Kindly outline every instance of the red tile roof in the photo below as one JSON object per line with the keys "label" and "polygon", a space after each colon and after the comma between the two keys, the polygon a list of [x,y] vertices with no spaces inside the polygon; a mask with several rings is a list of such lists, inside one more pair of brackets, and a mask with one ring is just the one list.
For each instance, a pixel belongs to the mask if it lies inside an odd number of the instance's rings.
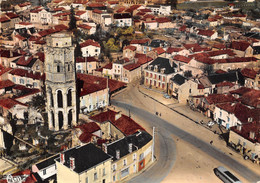
{"label": "red tile roof", "polygon": [[29,41],[37,41],[41,39],[41,37],[35,36],[31,36],[29,39]]}
{"label": "red tile roof", "polygon": [[135,10],[136,10],[140,7],[142,6],[140,5],[132,5],[131,7],[126,10],[126,12],[130,12],[131,13]]}
{"label": "red tile roof", "polygon": [[232,94],[235,94],[242,95],[250,91],[256,91],[253,89],[244,87],[240,87],[240,88],[229,92]]}
{"label": "red tile roof", "polygon": [[38,13],[43,10],[41,9],[33,9],[29,11],[32,13]]}
{"label": "red tile roof", "polygon": [[18,34],[14,36],[17,38],[18,38],[18,39],[23,41],[27,39],[26,38]]}
{"label": "red tile roof", "polygon": [[187,50],[191,49],[195,47],[200,47],[200,45],[196,43],[194,44],[183,44],[183,45]]}
{"label": "red tile roof", "polygon": [[[86,84],[96,84],[100,86],[101,87],[106,87],[107,83],[107,78],[101,77],[90,75],[77,73],[77,79],[83,81],[85,85]],[[109,79],[108,82],[109,91],[112,92],[113,92],[121,88],[126,86],[126,84],[122,82],[115,80]]]}
{"label": "red tile roof", "polygon": [[132,44],[144,44],[150,41],[150,39],[135,39],[137,40],[133,40],[129,43]]}
{"label": "red tile roof", "polygon": [[112,69],[112,63],[109,63],[107,64],[102,68],[108,69]]}
{"label": "red tile roof", "polygon": [[36,55],[40,61],[44,62],[45,58],[45,54],[42,52],[37,52]]}
{"label": "red tile roof", "polygon": [[98,60],[94,57],[77,57],[76,60],[77,63],[93,62],[99,62],[99,60]]}
{"label": "red tile roof", "polygon": [[20,22],[17,24],[24,25],[32,25],[32,23],[28,22]]}
{"label": "red tile roof", "polygon": [[220,87],[229,86],[230,88],[234,86],[234,84],[230,82],[225,81],[220,83],[219,83],[215,86]]}
{"label": "red tile roof", "polygon": [[78,11],[74,14],[78,16],[85,14],[83,13],[86,13],[86,11]]}
{"label": "red tile roof", "polygon": [[6,73],[12,70],[12,68],[3,68],[2,70],[1,68],[0,75],[1,76]]}
{"label": "red tile roof", "polygon": [[88,25],[84,24],[78,25],[79,28],[88,29],[89,31],[92,27]]}
{"label": "red tile roof", "polygon": [[0,57],[11,58],[20,56],[22,55],[17,52],[15,52],[11,50],[4,50],[0,49]]}
{"label": "red tile roof", "polygon": [[133,63],[131,64],[129,64],[124,66],[123,65],[124,69],[131,71],[139,67],[140,67],[140,63]]}
{"label": "red tile roof", "polygon": [[93,8],[97,8],[104,7],[106,6],[102,3],[90,3],[86,6]]}
{"label": "red tile roof", "polygon": [[248,123],[248,118],[252,117],[254,121],[259,121],[260,113],[260,109],[251,109],[248,107],[240,103],[223,103],[225,104],[221,104],[215,105],[218,107],[228,112],[233,114],[243,123]]}
{"label": "red tile roof", "polygon": [[236,55],[232,50],[228,49],[224,50],[219,50],[207,52],[207,55],[210,57],[218,56],[221,55],[226,54],[230,56],[235,56]]}
{"label": "red tile roof", "polygon": [[256,71],[252,69],[245,68],[241,70],[241,73],[244,77],[254,79],[256,78],[257,72]]}
{"label": "red tile roof", "polygon": [[12,12],[8,12],[10,13],[6,13],[6,17],[7,15],[10,19],[17,18],[20,16]]}
{"label": "red tile roof", "polygon": [[3,89],[9,87],[14,86],[14,83],[12,81],[8,80],[3,80],[1,81],[0,82],[0,89]]}
{"label": "red tile roof", "polygon": [[183,31],[182,32],[186,31],[187,26],[186,25],[182,25],[179,29],[179,31]]}
{"label": "red tile roof", "polygon": [[121,7],[115,12],[120,13],[122,13],[126,8],[125,7]]}
{"label": "red tile roof", "polygon": [[119,1],[108,1],[108,4],[119,4]]}
{"label": "red tile roof", "polygon": [[245,41],[232,41],[230,47],[231,48],[236,50],[245,51],[250,45],[251,44]]}
{"label": "red tile roof", "polygon": [[136,49],[136,46],[135,46],[127,45],[129,46],[125,46],[124,49],[124,50],[129,49],[133,51],[137,50]]}
{"label": "red tile roof", "polygon": [[[237,127],[236,126],[232,127],[231,126],[231,130],[247,139],[252,142],[255,143],[260,143],[260,122],[254,121],[254,122],[243,124],[241,128],[241,131],[237,129]],[[255,136],[255,138],[254,139],[250,138],[250,132],[254,132]]]}
{"label": "red tile roof", "polygon": [[27,106],[27,105],[20,102],[16,100],[9,98],[3,98],[5,99],[0,99],[0,106],[7,109],[10,109],[16,105],[20,105]]}
{"label": "red tile roof", "polygon": [[173,60],[180,61],[180,62],[189,63],[192,59],[191,58],[180,55],[175,55],[173,58]]}
{"label": "red tile roof", "polygon": [[158,54],[158,55],[162,54],[166,52],[163,48],[159,47],[152,50]]}
{"label": "red tile roof", "polygon": [[227,73],[226,71],[220,69],[214,72],[218,74]]}
{"label": "red tile roof", "polygon": [[36,73],[31,72],[27,70],[21,69],[13,69],[10,73],[10,74],[15,75],[22,77],[26,77],[38,80],[44,80],[45,77],[39,73],[38,72]]}
{"label": "red tile roof", "polygon": [[127,136],[135,133],[139,130],[146,131],[142,127],[129,117],[125,115],[122,114],[117,120],[115,120],[116,114],[121,115],[116,112],[111,110],[107,110],[109,111],[103,112],[101,113],[91,117],[89,118],[96,121],[102,123],[106,121],[109,121],[115,126],[122,132],[125,134],[123,135],[127,135]]}
{"label": "red tile roof", "polygon": [[20,57],[16,64],[18,65],[25,66],[26,66],[32,61],[33,57],[34,56],[31,56],[27,58],[25,57],[27,56],[23,56],[21,57]]}
{"label": "red tile roof", "polygon": [[166,17],[160,17],[155,19],[157,20],[156,21],[159,23],[167,23],[172,21],[168,18]]}
{"label": "red tile roof", "polygon": [[242,103],[247,105],[250,106],[257,108],[260,108],[260,90],[251,90],[242,95],[241,100]]}
{"label": "red tile roof", "polygon": [[172,54],[174,52],[179,52],[183,50],[183,48],[178,48],[170,47],[165,51],[169,54]]}
{"label": "red tile roof", "polygon": [[106,85],[95,84],[89,83],[84,82],[83,88],[81,89],[80,93],[80,97],[91,94],[92,93],[94,93],[98,91],[106,89]]}
{"label": "red tile roof", "polygon": [[94,41],[94,40],[89,39],[84,42],[80,44],[80,46],[81,48],[86,47],[91,45],[96,47],[100,47],[99,43]]}
{"label": "red tile roof", "polygon": [[212,104],[217,104],[230,102],[234,102],[236,100],[232,95],[218,94],[210,94],[212,95],[208,95],[208,97],[205,97],[206,101],[211,105]]}
{"label": "red tile roof", "polygon": [[126,136],[131,135],[135,133],[140,130],[143,131],[145,131],[145,129],[143,128],[132,119],[131,118],[127,116],[122,114],[122,116],[117,120],[113,122],[112,121],[113,125],[114,125],[122,132],[126,135]]}
{"label": "red tile roof", "polygon": [[29,2],[25,2],[17,5],[20,7],[23,7],[31,5],[31,3]]}
{"label": "red tile roof", "polygon": [[6,16],[2,16],[0,19],[0,21],[1,23],[8,22],[11,20],[7,17]]}
{"label": "red tile roof", "polygon": [[62,11],[66,9],[62,7],[56,7],[58,8],[54,8],[53,11]]}
{"label": "red tile roof", "polygon": [[75,127],[76,128],[80,128],[83,133],[93,133],[101,129],[100,128],[95,122],[87,122],[89,123],[82,124]]}
{"label": "red tile roof", "polygon": [[104,12],[98,9],[94,9],[93,12],[93,13],[102,14]]}
{"label": "red tile roof", "polygon": [[199,29],[198,35],[203,35],[204,36],[211,37],[215,32],[216,31],[209,30],[205,30]]}
{"label": "red tile roof", "polygon": [[227,47],[223,44],[219,43],[220,44],[215,44],[214,43],[213,48],[221,49],[225,49]]}
{"label": "red tile roof", "polygon": [[146,9],[148,8],[144,9],[140,9],[141,12],[149,13],[152,12],[151,9]]}

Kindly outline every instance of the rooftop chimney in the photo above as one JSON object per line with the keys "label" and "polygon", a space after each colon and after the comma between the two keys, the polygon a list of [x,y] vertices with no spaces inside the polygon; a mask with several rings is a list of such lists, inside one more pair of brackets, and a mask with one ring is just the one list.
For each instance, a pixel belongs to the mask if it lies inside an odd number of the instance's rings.
{"label": "rooftop chimney", "polygon": [[115,116],[115,120],[117,120],[121,117],[121,113],[119,111]]}
{"label": "rooftop chimney", "polygon": [[251,131],[250,130],[249,138],[254,139],[255,139],[255,132]]}
{"label": "rooftop chimney", "polygon": [[103,143],[102,146],[103,151],[106,153],[107,153],[107,144],[105,143]]}
{"label": "rooftop chimney", "polygon": [[64,153],[60,153],[60,161],[63,165],[65,162],[65,154]]}
{"label": "rooftop chimney", "polygon": [[116,159],[120,159],[120,150],[116,150]]}
{"label": "rooftop chimney", "polygon": [[134,144],[130,143],[128,144],[129,152],[132,153],[133,145]]}
{"label": "rooftop chimney", "polygon": [[73,170],[75,169],[75,158],[74,157],[70,157],[70,169]]}

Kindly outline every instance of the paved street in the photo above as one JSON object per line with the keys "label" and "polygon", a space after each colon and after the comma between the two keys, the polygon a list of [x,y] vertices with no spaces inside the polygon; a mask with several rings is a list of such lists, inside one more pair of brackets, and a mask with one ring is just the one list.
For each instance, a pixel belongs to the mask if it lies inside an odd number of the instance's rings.
{"label": "paved street", "polygon": [[[130,85],[128,89],[113,97],[112,104],[113,105],[127,110],[125,112],[130,110],[131,115],[135,120],[139,122],[151,132],[151,126],[157,126],[157,142],[158,140],[160,145],[156,144],[157,150],[156,154],[158,160],[154,166],[130,181],[131,182],[158,182],[170,182],[174,179],[174,182],[188,182],[191,180],[194,182],[206,182],[211,181],[216,182],[220,182],[213,173],[213,168],[222,165],[228,168],[244,182],[255,182],[260,180],[260,176],[257,172],[260,168],[250,162],[241,160],[240,155],[232,154],[230,149],[224,146],[224,142],[219,140],[217,135],[206,129],[196,124],[190,120],[162,105],[148,97],[146,97],[137,90],[136,84]],[[182,169],[184,167],[190,167],[185,169],[185,174],[179,175],[178,174]],[[155,116],[155,111],[161,112],[162,117]],[[173,139],[177,145],[176,152],[172,149],[174,146]],[[209,141],[214,139],[214,144],[210,146]],[[184,176],[184,180],[179,178]],[[177,150],[186,150],[182,152]],[[158,156],[159,151],[160,151],[160,155]]]}

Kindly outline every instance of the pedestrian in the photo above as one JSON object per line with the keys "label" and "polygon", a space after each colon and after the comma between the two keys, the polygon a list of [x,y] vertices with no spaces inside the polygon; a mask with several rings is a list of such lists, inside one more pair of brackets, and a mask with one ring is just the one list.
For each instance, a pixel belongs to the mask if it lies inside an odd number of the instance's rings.
{"label": "pedestrian", "polygon": [[211,146],[213,143],[212,139],[210,142]]}
{"label": "pedestrian", "polygon": [[161,116],[161,112],[159,115]]}

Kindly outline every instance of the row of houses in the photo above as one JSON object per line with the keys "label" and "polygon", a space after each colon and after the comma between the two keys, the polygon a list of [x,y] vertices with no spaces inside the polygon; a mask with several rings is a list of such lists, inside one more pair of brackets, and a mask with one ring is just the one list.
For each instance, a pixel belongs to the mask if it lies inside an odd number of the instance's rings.
{"label": "row of houses", "polygon": [[108,110],[90,117],[93,122],[85,123],[75,127],[72,131],[73,137],[73,143],[72,148],[63,151],[46,159],[40,161],[31,166],[30,176],[36,181],[41,182],[54,181],[61,182],[65,182],[69,181],[74,182],[119,182],[127,180],[130,177],[148,168],[153,163],[153,140],[152,136],[133,120],[129,117],[116,111]]}

